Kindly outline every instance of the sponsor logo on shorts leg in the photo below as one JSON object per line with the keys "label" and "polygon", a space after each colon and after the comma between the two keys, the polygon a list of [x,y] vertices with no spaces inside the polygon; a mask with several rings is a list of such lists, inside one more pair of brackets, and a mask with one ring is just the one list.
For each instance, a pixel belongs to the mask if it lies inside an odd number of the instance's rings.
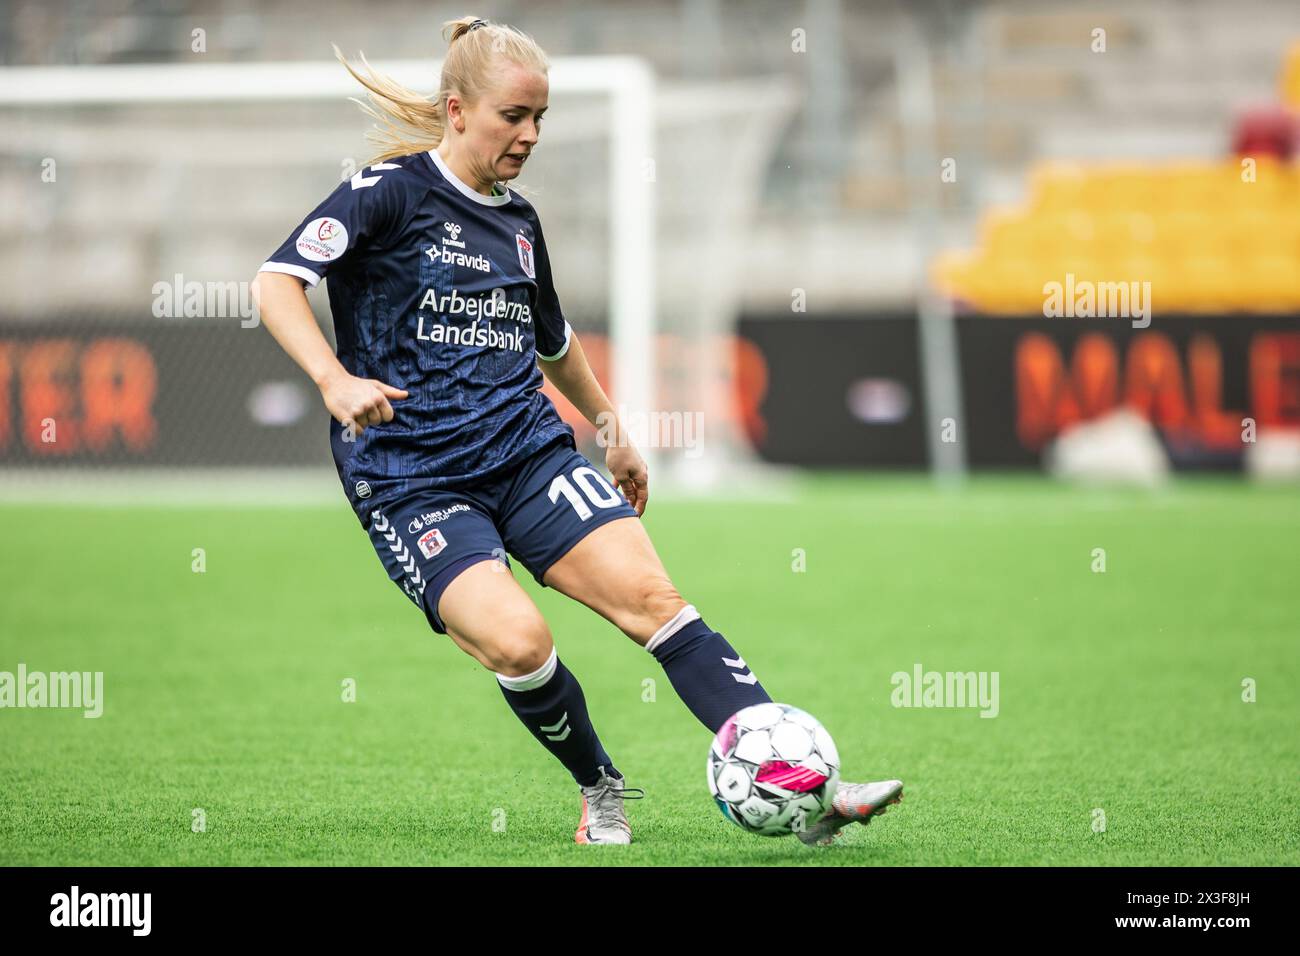
{"label": "sponsor logo on shorts leg", "polygon": [[417,534],[423,527],[444,521],[450,516],[459,512],[468,512],[472,509],[468,505],[459,503],[444,509],[439,509],[414,517],[408,526],[408,533]]}
{"label": "sponsor logo on shorts leg", "polygon": [[418,539],[418,545],[423,555],[427,558],[432,558],[443,550],[447,546],[447,542],[441,531],[437,528],[433,528]]}
{"label": "sponsor logo on shorts leg", "polygon": [[359,498],[365,499],[371,496],[372,492],[371,488],[367,482],[363,480],[357,482],[355,486],[355,492]]}

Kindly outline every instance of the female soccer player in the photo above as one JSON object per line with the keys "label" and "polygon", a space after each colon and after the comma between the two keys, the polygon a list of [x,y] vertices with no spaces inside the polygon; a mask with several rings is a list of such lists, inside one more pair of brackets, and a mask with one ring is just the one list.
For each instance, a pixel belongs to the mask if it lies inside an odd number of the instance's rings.
{"label": "female soccer player", "polygon": [[[570,770],[584,798],[577,843],[630,843],[631,832],[623,807],[624,781],[595,732],[579,682],[558,658],[547,623],[510,572],[509,552],[541,583],[591,607],[656,657],[685,705],[713,733],[739,709],[771,699],[737,652],[676,591],[639,519],[648,501],[647,465],[623,433],[608,436],[605,464],[622,496],[576,448],[572,431],[541,391],[542,371],[590,422],[615,414],[559,305],[540,221],[531,204],[504,184],[518,177],[536,144],[548,99],[548,58],[530,37],[510,27],[467,17],[444,24],[449,45],[437,98],[431,102],[367,68],[366,77],[342,62],[369,91],[384,148],[374,163],[337,187],[263,264],[253,285],[263,320],[276,340],[316,383],[331,416],[331,446],[345,493],[392,579],[424,613],[432,626],[494,673],[507,702],[537,740]],[[833,812],[799,836],[809,843],[826,841],[848,822],[865,822],[901,796],[901,782],[841,784]],[[302,286],[327,278],[337,341],[336,356],[316,324]]]}

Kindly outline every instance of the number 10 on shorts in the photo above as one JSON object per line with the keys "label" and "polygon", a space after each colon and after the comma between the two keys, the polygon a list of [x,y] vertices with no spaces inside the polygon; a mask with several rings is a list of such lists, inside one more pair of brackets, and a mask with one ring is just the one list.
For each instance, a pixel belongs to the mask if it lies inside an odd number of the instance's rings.
{"label": "number 10 on shorts", "polygon": [[[615,489],[593,468],[585,465],[572,470],[572,483],[566,474],[557,475],[550,485],[548,491],[549,500],[555,504],[563,494],[583,522],[595,514],[586,502],[603,509],[617,507],[623,500]],[[582,490],[583,495],[578,494],[575,484]]]}

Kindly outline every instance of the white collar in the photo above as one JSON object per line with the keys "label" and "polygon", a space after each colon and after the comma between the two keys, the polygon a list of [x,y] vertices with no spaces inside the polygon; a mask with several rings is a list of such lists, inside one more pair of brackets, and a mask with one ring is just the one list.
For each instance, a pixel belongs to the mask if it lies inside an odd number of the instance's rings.
{"label": "white collar", "polygon": [[463,182],[452,172],[435,148],[427,151],[431,159],[447,181],[465,196],[480,204],[491,206],[505,205],[511,201],[510,189],[499,183],[505,194],[498,196],[485,196]]}

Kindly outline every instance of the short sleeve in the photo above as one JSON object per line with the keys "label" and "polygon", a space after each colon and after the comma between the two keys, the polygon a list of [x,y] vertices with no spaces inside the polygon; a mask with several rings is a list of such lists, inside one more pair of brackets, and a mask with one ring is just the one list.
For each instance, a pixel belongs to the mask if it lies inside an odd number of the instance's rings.
{"label": "short sleeve", "polygon": [[405,191],[395,179],[402,166],[392,163],[381,163],[366,168],[342,183],[300,223],[285,241],[260,268],[258,272],[278,272],[295,276],[314,287],[334,269],[343,264],[349,264],[371,249],[386,245],[402,224]]}
{"label": "short sleeve", "polygon": [[536,279],[538,289],[535,330],[537,354],[543,361],[554,361],[560,359],[567,353],[572,335],[572,329],[563,314],[554,286],[550,262],[540,222],[534,219],[536,242],[534,252]]}

